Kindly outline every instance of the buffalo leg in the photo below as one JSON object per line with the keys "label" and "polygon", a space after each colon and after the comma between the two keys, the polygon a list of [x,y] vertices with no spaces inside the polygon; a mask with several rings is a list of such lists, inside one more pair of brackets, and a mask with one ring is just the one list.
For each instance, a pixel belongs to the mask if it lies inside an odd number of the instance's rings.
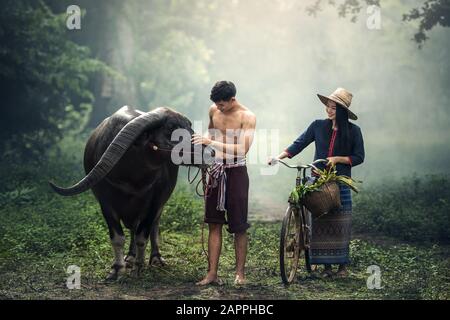
{"label": "buffalo leg", "polygon": [[162,209],[158,212],[157,218],[154,221],[152,225],[150,235],[151,249],[152,249],[149,262],[149,265],[162,266],[166,265],[164,260],[161,256],[159,248],[159,226]]}
{"label": "buffalo leg", "polygon": [[150,219],[145,219],[138,225],[135,236],[136,251],[136,255],[135,259],[134,266],[131,272],[132,276],[137,277],[141,274],[144,266],[145,254],[145,249],[147,245],[149,237],[150,231],[150,226],[151,221],[147,221]]}
{"label": "buffalo leg", "polygon": [[111,243],[113,249],[114,255],[114,262],[111,269],[110,273],[107,278],[107,280],[117,280],[120,274],[125,271],[124,250],[125,240],[125,236],[121,225],[119,221],[115,220],[103,207],[102,209],[108,225]]}
{"label": "buffalo leg", "polygon": [[129,248],[127,255],[126,254],[125,259],[126,267],[128,268],[132,268],[134,264],[136,255],[136,250],[135,235],[135,231],[133,230],[131,230],[130,235],[131,236]]}

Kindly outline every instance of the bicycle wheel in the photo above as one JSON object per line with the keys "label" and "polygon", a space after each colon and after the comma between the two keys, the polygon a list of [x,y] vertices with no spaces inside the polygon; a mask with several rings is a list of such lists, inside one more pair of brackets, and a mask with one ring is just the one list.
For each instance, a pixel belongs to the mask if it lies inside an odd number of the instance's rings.
{"label": "bicycle wheel", "polygon": [[280,273],[283,283],[287,285],[291,283],[295,277],[299,260],[301,238],[300,233],[301,224],[299,212],[294,206],[288,206],[282,225],[280,236]]}
{"label": "bicycle wheel", "polygon": [[311,237],[311,224],[307,222],[310,220],[306,216],[308,213],[307,209],[303,206],[300,212],[300,239],[299,254],[299,258],[300,264],[298,265],[298,269],[311,273],[312,269],[310,262],[309,255],[309,245]]}

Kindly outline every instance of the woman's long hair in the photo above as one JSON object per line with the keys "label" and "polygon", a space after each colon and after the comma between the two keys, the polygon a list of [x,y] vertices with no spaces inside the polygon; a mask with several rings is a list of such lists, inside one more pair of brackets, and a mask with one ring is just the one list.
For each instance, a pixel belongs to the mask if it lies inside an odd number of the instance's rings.
{"label": "woman's long hair", "polygon": [[[342,150],[342,154],[338,154],[337,156],[346,156],[350,155],[351,149],[351,136],[350,132],[351,128],[349,121],[348,113],[345,108],[336,103],[336,125],[338,129],[334,148]],[[331,140],[332,128],[332,122],[330,119],[329,124],[329,137]]]}

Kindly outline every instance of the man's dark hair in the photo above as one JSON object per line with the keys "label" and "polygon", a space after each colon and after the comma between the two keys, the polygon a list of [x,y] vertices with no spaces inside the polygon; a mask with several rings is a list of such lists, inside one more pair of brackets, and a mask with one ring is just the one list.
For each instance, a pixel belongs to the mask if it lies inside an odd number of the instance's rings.
{"label": "man's dark hair", "polygon": [[234,84],[232,82],[228,81],[219,81],[214,85],[211,91],[210,99],[214,102],[224,101],[228,101],[232,98],[236,96],[236,88]]}

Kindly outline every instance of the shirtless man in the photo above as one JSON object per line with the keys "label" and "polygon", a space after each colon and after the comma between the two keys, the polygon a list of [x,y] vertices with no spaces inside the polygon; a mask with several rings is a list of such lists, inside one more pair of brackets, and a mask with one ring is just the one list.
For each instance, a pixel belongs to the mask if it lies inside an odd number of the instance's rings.
{"label": "shirtless man", "polygon": [[[245,275],[244,271],[247,249],[247,230],[250,226],[247,221],[248,209],[248,196],[249,180],[245,163],[245,157],[252,143],[256,120],[256,116],[236,99],[236,89],[233,83],[228,81],[221,81],[216,83],[212,89],[210,98],[214,103],[209,110],[209,129],[206,137],[197,134],[193,134],[192,143],[208,145],[215,150],[215,162],[211,168],[211,178],[209,182],[205,199],[205,221],[209,226],[208,248],[209,262],[208,272],[204,279],[198,282],[197,285],[206,285],[214,283],[220,283],[218,276],[218,266],[222,243],[222,226],[228,222],[228,231],[234,234],[236,265],[235,285],[245,284]],[[227,217],[225,221],[225,212]]]}

